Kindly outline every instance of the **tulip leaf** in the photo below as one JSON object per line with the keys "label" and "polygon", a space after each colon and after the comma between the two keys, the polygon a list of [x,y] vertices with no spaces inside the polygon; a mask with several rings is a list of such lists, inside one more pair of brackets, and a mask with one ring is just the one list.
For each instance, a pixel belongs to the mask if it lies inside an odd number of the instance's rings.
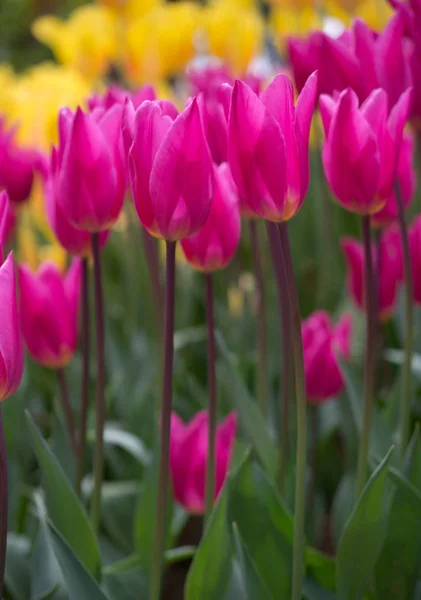
{"label": "tulip leaf", "polygon": [[250,454],[240,467],[228,480],[229,495],[228,504],[228,517],[229,523],[236,522],[240,536],[260,577],[274,598],[287,598],[290,594],[290,580],[292,560],[293,526],[292,518],[278,496],[276,490],[260,467],[253,463]]}
{"label": "tulip leaf", "polygon": [[255,450],[258,457],[266,471],[271,476],[275,475],[277,464],[277,451],[271,439],[262,416],[258,408],[258,404],[251,396],[234,365],[230,363],[222,366],[221,380],[226,384],[238,414],[241,428]]}
{"label": "tulip leaf", "polygon": [[64,538],[54,526],[50,523],[51,538],[56,556],[62,570],[70,600],[108,600],[107,596],[101,589],[96,581],[92,577],[74,553]]}
{"label": "tulip leaf", "polygon": [[[406,479],[401,473],[398,479],[394,479],[396,485],[391,508],[387,536],[375,570],[375,584],[376,598],[387,600],[398,600],[402,598],[413,598],[416,590],[417,578],[421,568],[421,537],[413,533],[421,530],[421,494],[415,494],[413,490],[417,491],[412,482]],[[421,452],[418,428],[417,428],[408,447],[405,462],[405,471],[414,475],[418,484],[419,453]]]}
{"label": "tulip leaf", "polygon": [[84,510],[55,457],[30,417],[29,413],[26,413],[28,426],[33,447],[42,473],[49,517],[55,526],[71,547],[77,556],[89,572],[96,577],[100,568],[100,555],[96,539],[87,516]]}
{"label": "tulip leaf", "polygon": [[5,576],[5,585],[10,597],[16,600],[27,600],[30,596],[30,571],[29,571],[31,547],[30,540],[26,537],[9,532],[7,536],[7,546]]}
{"label": "tulip leaf", "polygon": [[386,480],[393,448],[391,448],[381,463],[373,473],[363,490],[346,525],[339,543],[337,559],[337,568],[336,575],[338,596],[339,600],[360,600],[371,578],[374,567],[382,549],[387,533]]}
{"label": "tulip leaf", "polygon": [[403,471],[407,478],[417,489],[421,491],[421,440],[419,423],[417,423],[415,427],[413,435],[408,446],[405,458]]}
{"label": "tulip leaf", "polygon": [[243,542],[239,534],[237,525],[233,523],[232,528],[232,532],[235,550],[241,572],[241,577],[242,589],[241,598],[244,600],[270,600],[274,598],[270,593],[268,589],[261,579],[251,558],[247,551]]}
{"label": "tulip leaf", "polygon": [[307,548],[305,556],[306,564],[308,573],[314,580],[325,588],[332,590],[335,590],[336,586],[335,576],[336,572],[336,564],[335,559],[313,548]]}
{"label": "tulip leaf", "polygon": [[215,507],[209,519],[204,535],[196,553],[188,574],[185,589],[185,600],[211,600],[224,597],[230,582],[232,567],[232,550],[231,537],[227,525],[228,491],[226,484],[218,499]]}

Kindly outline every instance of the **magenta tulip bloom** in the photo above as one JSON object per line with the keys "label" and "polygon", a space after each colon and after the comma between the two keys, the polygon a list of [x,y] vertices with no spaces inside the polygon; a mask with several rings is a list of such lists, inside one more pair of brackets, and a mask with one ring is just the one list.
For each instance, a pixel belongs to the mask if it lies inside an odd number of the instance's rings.
{"label": "magenta tulip bloom", "polygon": [[237,248],[240,239],[241,223],[237,191],[227,163],[224,163],[215,168],[215,175],[214,194],[209,215],[203,227],[194,235],[181,241],[182,248],[187,260],[194,268],[204,272],[211,272],[226,267],[231,260]]}
{"label": "magenta tulip bloom", "polygon": [[4,400],[16,391],[20,383],[22,377],[24,364],[23,355],[23,348],[19,323],[16,295],[15,268],[12,253],[10,253],[3,264],[0,265],[0,380],[0,401]]}
{"label": "magenta tulip bloom", "polygon": [[344,314],[337,324],[333,326],[329,314],[323,311],[317,311],[302,322],[302,332],[307,398],[310,404],[319,404],[340,394],[344,387],[344,383],[338,358],[338,354],[345,358],[349,358],[352,326],[352,317],[348,314]]}
{"label": "magenta tulip bloom", "polygon": [[350,211],[362,215],[373,214],[383,208],[392,191],[396,178],[398,158],[405,124],[409,113],[413,90],[407,90],[400,98],[388,117],[388,105],[386,93],[381,89],[375,90],[359,108],[357,95],[349,88],[339,95],[337,99],[322,95],[320,99],[320,109],[326,135],[322,157],[326,177],[333,192],[340,204]]}
{"label": "magenta tulip bloom", "polygon": [[[416,177],[414,165],[414,142],[413,137],[409,134],[405,134],[402,140],[399,156],[397,174],[403,202],[405,209],[409,206],[414,196],[416,184]],[[370,220],[373,227],[379,228],[388,226],[398,219],[398,209],[396,199],[395,189],[393,188],[383,208],[379,211],[371,216]]]}
{"label": "magenta tulip bloom", "polygon": [[11,203],[10,203],[8,195],[6,191],[2,191],[4,192],[0,192],[0,266],[3,262],[3,250],[10,232],[13,228],[15,223],[15,214]]}
{"label": "magenta tulip bloom", "polygon": [[409,229],[409,239],[412,271],[413,287],[413,293],[414,301],[421,304],[421,279],[420,275],[421,271],[421,216],[418,216],[411,225]]}
{"label": "magenta tulip bloom", "polygon": [[63,277],[57,267],[51,263],[44,263],[34,275],[26,265],[19,265],[20,306],[19,310],[24,340],[30,354],[34,360],[44,366],[51,368],[60,368],[65,366],[70,360],[76,349],[78,328],[78,313],[81,283],[81,264],[80,259],[74,259],[66,275]]}
{"label": "magenta tulip bloom", "polygon": [[61,114],[60,131],[58,189],[58,199],[64,215],[75,228],[92,233],[110,229],[119,216],[123,204],[126,182],[125,163],[121,130],[123,105],[115,105],[108,110],[100,108],[87,115],[79,108],[74,116],[68,111]]}
{"label": "magenta tulip bloom", "polygon": [[197,99],[194,100],[174,119],[169,103],[145,102],[138,108],[133,119],[133,110],[127,107],[123,127],[124,146],[128,147],[129,132],[133,131],[133,140],[129,150],[128,160],[130,181],[134,201],[139,218],[144,226],[152,235],[174,241],[193,235],[204,225],[209,213],[213,191],[213,165],[208,145],[205,137]]}
{"label": "magenta tulip bloom", "polygon": [[[403,267],[402,250],[400,234],[397,227],[393,226],[383,231],[380,246],[380,271],[378,297],[378,305],[379,317],[382,322],[387,321],[393,314],[397,301],[399,288],[403,278]],[[358,308],[363,311],[365,304],[364,291],[365,264],[363,247],[361,243],[351,238],[342,238],[341,245],[347,265],[347,285],[349,294]],[[376,250],[373,244],[372,253],[375,273],[377,273],[378,260]]]}
{"label": "magenta tulip bloom", "polygon": [[[183,506],[188,512],[193,513],[203,514],[205,507],[205,492],[206,470],[208,447],[208,411],[201,411],[186,425],[176,414],[172,412],[171,423],[170,465],[174,496],[177,502]],[[216,450],[215,454],[216,472],[215,499],[217,498],[224,484],[229,467],[236,436],[237,418],[235,413],[231,413],[216,429]]]}
{"label": "magenta tulip bloom", "polygon": [[291,82],[286,75],[279,74],[259,98],[251,88],[241,81],[236,81],[232,94],[229,119],[228,140],[228,156],[232,174],[242,200],[254,214],[269,221],[280,222],[288,220],[298,212],[304,200],[309,184],[309,163],[308,150],[310,126],[315,103],[317,88],[317,74],[311,75],[303,89],[294,108],[294,94]]}
{"label": "magenta tulip bloom", "polygon": [[35,151],[19,147],[15,139],[16,129],[7,130],[1,118],[0,119],[0,189],[5,189],[8,193],[11,202],[17,204],[24,202],[29,197],[33,182],[34,172],[38,168],[39,156]]}

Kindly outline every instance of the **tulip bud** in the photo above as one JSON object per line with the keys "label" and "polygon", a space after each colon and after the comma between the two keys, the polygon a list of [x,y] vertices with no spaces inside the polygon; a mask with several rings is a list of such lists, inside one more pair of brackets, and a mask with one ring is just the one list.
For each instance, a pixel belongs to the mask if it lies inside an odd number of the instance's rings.
{"label": "tulip bud", "polygon": [[20,304],[19,308],[23,337],[29,352],[34,360],[44,366],[51,368],[60,368],[66,366],[75,351],[77,343],[78,319],[78,314],[81,280],[81,263],[79,259],[74,259],[70,268],[64,278],[53,263],[44,263],[36,274],[32,273],[26,265],[19,265],[19,276]]}
{"label": "tulip bud", "polygon": [[173,241],[193,235],[203,226],[208,216],[213,192],[213,166],[208,145],[205,138],[197,100],[193,99],[183,112],[174,119],[169,106],[156,102],[144,102],[136,112],[134,124],[126,124],[126,131],[133,130],[133,142],[130,148],[128,158],[130,182],[136,210],[143,225],[152,235]]}
{"label": "tulip bud", "polygon": [[320,109],[326,136],[322,156],[326,177],[333,192],[340,204],[352,212],[362,215],[370,215],[379,211],[385,204],[392,191],[396,178],[398,159],[403,132],[410,108],[413,90],[407,90],[400,98],[388,117],[388,103],[386,93],[381,89],[375,90],[359,108],[357,95],[350,88],[341,93],[337,99],[321,95],[320,100]]}
{"label": "tulip bud", "polygon": [[[380,321],[387,321],[392,315],[395,308],[398,296],[398,291],[403,278],[403,264],[401,240],[399,230],[393,225],[383,232],[380,243],[380,271],[378,275],[378,260],[376,248],[372,247],[374,270],[378,279],[378,294],[377,303]],[[351,238],[342,238],[341,245],[347,264],[347,283],[348,291],[358,308],[364,311],[365,301],[365,293],[364,289],[365,271],[364,251],[361,243]]]}
{"label": "tulip bud", "polygon": [[289,219],[297,213],[304,200],[309,185],[309,167],[308,148],[310,127],[317,91],[317,74],[311,75],[301,93],[295,107],[293,89],[290,80],[284,74],[279,74],[259,98],[247,85],[240,81],[236,81],[232,95],[229,119],[228,140],[228,156],[232,174],[242,200],[254,214],[270,221],[281,222]]}
{"label": "tulip bud", "polygon": [[[172,412],[171,421],[170,466],[174,497],[188,512],[193,513],[203,514],[205,506],[205,487],[208,446],[208,411],[201,411],[186,425],[176,414]],[[216,479],[215,484],[215,499],[217,498],[224,484],[229,467],[237,429],[237,418],[235,413],[231,413],[216,429],[215,458]]]}
{"label": "tulip bud", "polygon": [[346,313],[334,327],[329,316],[325,311],[316,311],[302,323],[302,334],[307,396],[309,404],[319,404],[341,393],[344,387],[344,383],[338,359],[338,354],[349,359],[352,318]]}
{"label": "tulip bud", "polygon": [[122,105],[115,105],[107,111],[100,109],[90,114],[86,114],[79,108],[69,124],[69,118],[62,120],[62,127],[59,152],[61,157],[58,181],[58,196],[60,205],[66,218],[75,228],[92,233],[110,229],[117,219],[123,204],[125,189],[125,168],[121,127],[121,121],[123,109]]}
{"label": "tulip bud", "polygon": [[227,163],[223,163],[215,169],[214,188],[214,194],[209,215],[203,227],[194,235],[181,241],[181,245],[187,260],[193,267],[201,271],[210,272],[224,268],[231,260],[238,246],[240,238],[241,223],[237,191]]}
{"label": "tulip bud", "polygon": [[0,189],[5,189],[8,193],[11,202],[17,204],[24,202],[29,197],[33,183],[34,171],[37,167],[38,161],[38,154],[34,151],[26,149],[20,148],[15,140],[15,130],[11,130],[7,131],[2,120],[0,118]]}

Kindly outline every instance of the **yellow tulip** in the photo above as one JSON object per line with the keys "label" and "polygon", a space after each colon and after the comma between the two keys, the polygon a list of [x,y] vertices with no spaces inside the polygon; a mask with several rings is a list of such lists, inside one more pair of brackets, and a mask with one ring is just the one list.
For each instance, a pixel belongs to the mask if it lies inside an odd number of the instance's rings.
{"label": "yellow tulip", "polygon": [[144,15],[152,9],[161,4],[161,0],[98,0],[98,3],[114,10],[126,19],[134,19]]}
{"label": "yellow tulip", "polygon": [[296,36],[305,35],[313,30],[321,29],[323,24],[320,14],[313,7],[306,7],[299,11],[289,9],[278,6],[275,6],[272,12],[270,23],[270,27],[274,38],[275,44],[282,54],[284,55],[286,39],[290,36]]}

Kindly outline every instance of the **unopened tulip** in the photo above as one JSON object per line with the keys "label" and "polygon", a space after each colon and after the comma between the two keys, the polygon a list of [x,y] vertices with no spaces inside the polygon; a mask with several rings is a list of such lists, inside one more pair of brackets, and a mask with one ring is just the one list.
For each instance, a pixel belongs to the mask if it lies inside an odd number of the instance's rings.
{"label": "unopened tulip", "polygon": [[388,117],[388,102],[386,92],[381,89],[375,90],[360,107],[355,91],[348,88],[335,99],[322,95],[320,99],[320,109],[326,136],[322,156],[326,177],[333,192],[340,204],[350,211],[362,215],[371,215],[383,208],[392,191],[396,179],[398,159],[404,128],[409,113],[412,97],[412,89],[404,92]]}
{"label": "unopened tulip", "polygon": [[10,253],[3,264],[0,265],[0,376],[0,401],[4,400],[15,392],[19,385],[22,377],[24,364],[23,355],[23,348],[19,323],[16,296],[15,271],[12,252]]}
{"label": "unopened tulip", "polygon": [[[170,241],[174,241],[193,235],[204,225],[209,213],[213,191],[213,165],[208,145],[205,137],[197,99],[194,100],[174,119],[167,105],[157,102],[143,102],[136,112],[133,123],[133,116],[126,117],[126,125],[123,124],[123,139],[132,130],[133,138],[128,157],[130,183],[137,213],[144,227],[153,235]],[[125,141],[126,149],[129,144]]]}
{"label": "unopened tulip", "polygon": [[287,76],[279,74],[266,89],[259,98],[249,86],[240,81],[236,81],[232,94],[229,119],[228,142],[228,156],[232,174],[242,200],[254,214],[269,221],[280,222],[288,220],[298,212],[304,200],[309,185],[309,163],[308,150],[310,126],[317,92],[317,74],[311,75],[303,89],[295,107],[293,87]]}
{"label": "unopened tulip", "polygon": [[79,107],[74,116],[68,114],[67,121],[63,119],[60,141],[59,153],[61,157],[58,179],[58,196],[60,205],[66,218],[75,228],[92,233],[108,230],[117,220],[123,204],[126,180],[124,155],[121,131],[123,105],[115,105],[108,110],[98,109],[87,115]]}
{"label": "unopened tulip", "polygon": [[[177,502],[183,506],[188,512],[202,514],[205,507],[205,488],[208,447],[208,411],[201,411],[186,425],[175,413],[171,415],[170,466],[174,496]],[[235,413],[231,413],[222,423],[217,426],[216,435],[215,462],[216,473],[215,490],[215,499],[217,498],[223,486],[228,471],[235,440],[237,425],[237,418]]]}
{"label": "unopened tulip", "polygon": [[24,202],[29,197],[33,183],[34,171],[37,167],[39,158],[37,153],[31,150],[21,148],[17,143],[15,139],[15,130],[7,130],[2,120],[0,118],[0,189],[5,189],[8,193],[11,202],[17,204]]}
{"label": "unopened tulip", "polygon": [[[376,248],[372,246],[372,253],[377,285],[377,304],[380,321],[386,321],[392,316],[398,297],[398,293],[403,277],[403,265],[401,240],[399,230],[393,226],[383,231],[380,243],[380,273],[378,273],[378,258]],[[364,310],[365,302],[364,293],[365,270],[364,251],[361,243],[351,238],[342,238],[341,245],[347,265],[347,282],[348,292],[359,309]]]}
{"label": "unopened tulip", "polygon": [[62,275],[57,267],[52,263],[44,263],[36,273],[32,273],[26,265],[19,265],[19,278],[20,300],[19,310],[24,341],[32,358],[41,365],[51,368],[62,368],[69,362],[76,349],[78,326],[78,314],[81,280],[81,264],[80,259],[74,259],[66,275]]}
{"label": "unopened tulip", "polygon": [[345,314],[334,326],[327,312],[321,311],[316,311],[302,323],[302,333],[307,397],[309,404],[319,404],[341,393],[344,387],[344,383],[338,359],[338,355],[349,359],[352,322],[351,315]]}
{"label": "unopened tulip", "polygon": [[[406,134],[402,140],[398,161],[397,178],[403,203],[405,209],[409,206],[414,196],[416,183],[416,176],[414,166],[414,143],[412,135]],[[395,188],[392,188],[391,194],[389,195],[383,208],[378,212],[372,215],[370,220],[372,225],[377,228],[388,226],[398,219],[398,208],[396,198]]]}
{"label": "unopened tulip", "polygon": [[194,235],[181,241],[182,248],[188,262],[195,268],[204,272],[211,272],[225,267],[231,260],[238,246],[240,238],[241,223],[237,191],[227,163],[223,163],[215,169],[214,194],[209,215],[203,227]]}

